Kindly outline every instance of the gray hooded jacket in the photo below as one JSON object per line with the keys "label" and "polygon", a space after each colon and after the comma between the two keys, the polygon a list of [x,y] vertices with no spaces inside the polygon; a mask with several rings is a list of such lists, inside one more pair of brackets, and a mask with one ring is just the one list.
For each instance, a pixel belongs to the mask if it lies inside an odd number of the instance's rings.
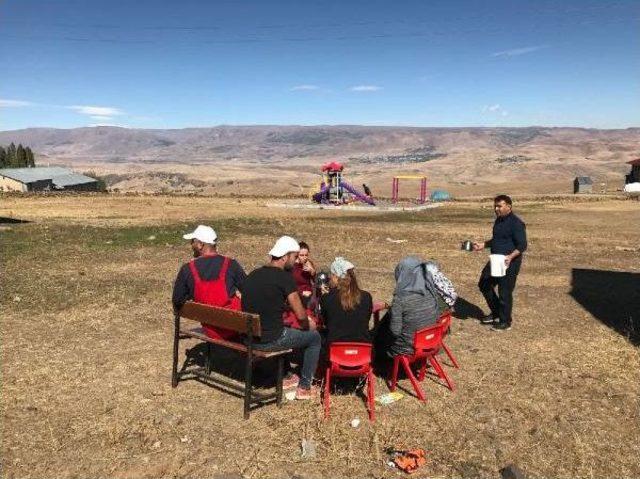
{"label": "gray hooded jacket", "polygon": [[431,262],[425,262],[416,256],[410,256],[402,259],[395,269],[396,286],[391,308],[390,329],[394,339],[389,352],[391,356],[402,354],[413,354],[413,341],[415,332],[436,322],[439,315],[438,297],[442,299],[449,305],[453,305],[457,296],[449,280],[440,272],[435,263]]}

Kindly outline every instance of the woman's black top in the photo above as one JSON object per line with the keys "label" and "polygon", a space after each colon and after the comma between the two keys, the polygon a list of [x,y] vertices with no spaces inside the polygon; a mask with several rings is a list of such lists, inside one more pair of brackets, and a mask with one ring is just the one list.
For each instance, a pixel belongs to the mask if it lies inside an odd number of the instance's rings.
{"label": "woman's black top", "polygon": [[369,331],[369,322],[372,312],[373,303],[372,298],[369,292],[362,291],[361,300],[354,310],[348,311],[342,307],[337,289],[333,288],[328,293],[320,298],[322,313],[327,330],[327,341],[329,344],[333,342],[360,342],[371,343],[371,337]]}

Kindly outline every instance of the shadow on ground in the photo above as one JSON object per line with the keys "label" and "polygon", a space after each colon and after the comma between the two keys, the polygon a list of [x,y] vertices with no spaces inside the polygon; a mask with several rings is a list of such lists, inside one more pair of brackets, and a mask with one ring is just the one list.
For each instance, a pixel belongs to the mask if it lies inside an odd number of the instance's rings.
{"label": "shadow on ground", "polygon": [[466,300],[465,298],[459,297],[455,304],[455,310],[453,314],[455,318],[464,320],[469,318],[481,320],[484,316],[484,311],[478,306]]}
{"label": "shadow on ground", "polygon": [[633,345],[640,345],[640,274],[637,273],[584,269],[572,269],[572,288],[570,295],[585,309],[597,319],[629,340]]}
{"label": "shadow on ground", "polygon": [[0,215],[0,224],[14,224],[29,223],[30,221],[19,219],[18,218],[2,217]]}
{"label": "shadow on ground", "polygon": [[[242,354],[224,347],[215,345],[211,345],[212,363],[212,372],[242,384],[244,383],[245,373],[245,366],[246,356]],[[253,386],[259,388],[271,388],[275,387],[276,363],[274,359],[264,359],[256,362],[253,369]],[[203,368],[206,364],[207,348],[207,343],[200,343],[186,350],[186,357],[181,370],[183,372],[195,367]]]}

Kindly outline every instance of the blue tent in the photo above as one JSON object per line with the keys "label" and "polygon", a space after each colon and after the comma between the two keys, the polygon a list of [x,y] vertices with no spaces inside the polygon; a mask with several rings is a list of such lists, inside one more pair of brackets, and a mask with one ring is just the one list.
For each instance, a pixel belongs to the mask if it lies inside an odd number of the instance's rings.
{"label": "blue tent", "polygon": [[430,198],[431,200],[436,202],[441,201],[450,201],[452,198],[449,192],[448,192],[444,190],[435,190],[431,193]]}

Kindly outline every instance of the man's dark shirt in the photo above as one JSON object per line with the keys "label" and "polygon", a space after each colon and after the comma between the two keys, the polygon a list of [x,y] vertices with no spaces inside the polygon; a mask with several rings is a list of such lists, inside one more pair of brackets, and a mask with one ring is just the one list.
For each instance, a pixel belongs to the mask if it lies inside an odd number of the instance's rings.
{"label": "man's dark shirt", "polygon": [[251,272],[247,277],[241,289],[242,297],[242,307],[243,311],[260,315],[262,331],[260,342],[265,343],[274,341],[280,337],[284,329],[283,315],[285,311],[287,298],[290,294],[297,291],[296,284],[290,271],[286,271],[272,266],[263,266]]}
{"label": "man's dark shirt", "polygon": [[[179,269],[179,271],[174,286],[172,300],[175,309],[178,309],[186,302],[193,299],[194,291],[194,279],[188,262]],[[195,259],[195,265],[201,279],[207,281],[216,280],[220,273],[224,257],[220,255],[214,256],[202,256]],[[238,262],[232,258],[230,260],[226,276],[226,284],[228,296],[232,297],[236,291],[240,289],[247,276]]]}
{"label": "man's dark shirt", "polygon": [[492,238],[488,243],[491,249],[491,254],[497,254],[510,255],[516,248],[523,254],[527,247],[526,230],[524,222],[514,214],[512,213],[504,217],[497,217],[493,227],[493,234]]}

